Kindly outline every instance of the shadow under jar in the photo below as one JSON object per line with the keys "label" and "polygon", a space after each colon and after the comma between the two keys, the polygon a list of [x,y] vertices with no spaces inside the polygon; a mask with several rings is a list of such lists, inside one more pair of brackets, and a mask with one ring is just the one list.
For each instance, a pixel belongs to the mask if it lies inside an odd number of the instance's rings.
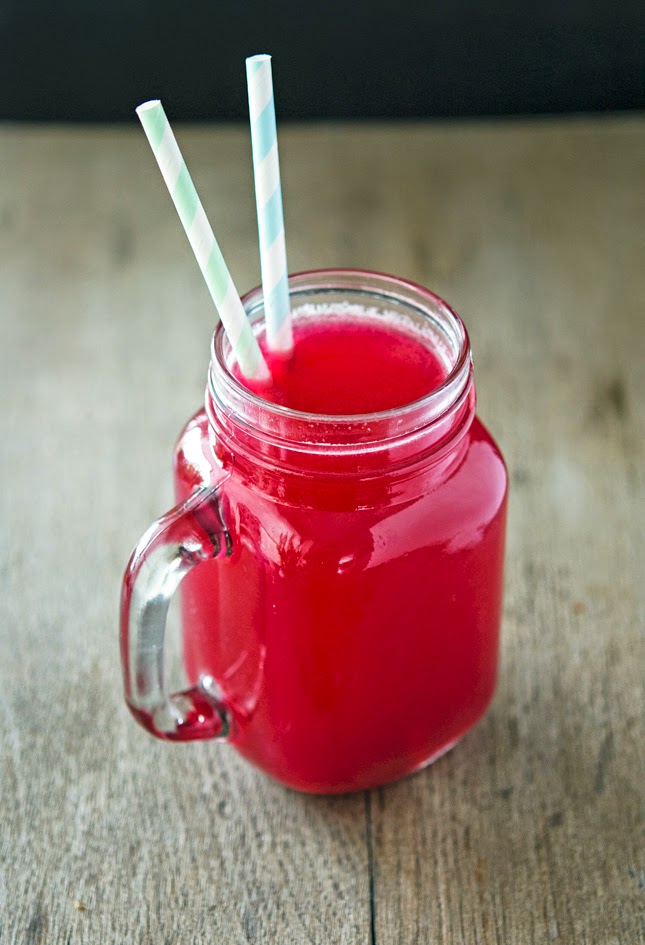
{"label": "shadow under jar", "polygon": [[[177,507],[148,529],[133,553],[125,575],[122,600],[122,650],[126,698],[135,717],[154,735],[171,740],[225,738],[249,761],[286,785],[305,791],[331,793],[365,789],[397,779],[424,766],[452,747],[481,717],[493,696],[496,680],[503,577],[507,476],[500,450],[476,416],[470,344],[462,321],[444,302],[424,288],[390,276],[348,269],[303,273],[290,278],[290,300],[298,320],[332,308],[397,326],[422,340],[444,363],[447,376],[441,385],[413,403],[382,412],[355,416],[308,414],[270,403],[251,392],[236,379],[230,346],[221,326],[215,331],[205,405],[185,426],[174,453]],[[190,689],[169,697],[163,687],[163,640],[168,601],[182,580],[183,655]],[[242,300],[254,326],[263,320],[262,292],[255,289]]]}

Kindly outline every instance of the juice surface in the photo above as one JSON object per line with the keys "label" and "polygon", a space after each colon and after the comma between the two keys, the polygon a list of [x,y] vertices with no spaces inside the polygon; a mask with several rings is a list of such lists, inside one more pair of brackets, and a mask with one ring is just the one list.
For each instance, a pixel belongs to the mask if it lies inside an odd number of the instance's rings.
{"label": "juice surface", "polygon": [[236,367],[234,374],[245,386],[269,401],[295,410],[326,415],[354,415],[385,411],[414,402],[440,385],[447,375],[446,367],[430,347],[410,334],[381,321],[332,316],[320,319],[302,318],[294,319],[294,353],[289,359],[269,352],[261,338],[261,347],[271,371],[273,382],[269,385],[254,385],[242,377]]}

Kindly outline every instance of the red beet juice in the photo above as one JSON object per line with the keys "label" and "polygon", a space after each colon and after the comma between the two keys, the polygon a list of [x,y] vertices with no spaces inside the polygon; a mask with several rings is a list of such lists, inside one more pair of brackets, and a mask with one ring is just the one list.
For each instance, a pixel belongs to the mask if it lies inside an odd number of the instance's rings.
{"label": "red beet juice", "polygon": [[[188,574],[182,585],[185,667],[192,684],[207,676],[215,679],[234,720],[230,739],[241,754],[283,783],[310,792],[340,792],[367,788],[398,778],[428,763],[455,743],[483,715],[495,688],[502,589],[507,474],[498,448],[475,414],[471,374],[458,395],[449,390],[454,364],[438,343],[392,319],[347,316],[329,309],[326,314],[294,318],[295,354],[279,360],[265,351],[274,379],[271,387],[253,388],[230,367],[225,382],[231,401],[242,402],[251,390],[255,420],[241,423],[224,396],[211,389],[206,406],[183,429],[175,454],[175,486],[179,502],[205,482],[221,483],[221,513],[231,536],[231,558],[202,563]],[[446,407],[424,420],[424,397],[446,388]]]}

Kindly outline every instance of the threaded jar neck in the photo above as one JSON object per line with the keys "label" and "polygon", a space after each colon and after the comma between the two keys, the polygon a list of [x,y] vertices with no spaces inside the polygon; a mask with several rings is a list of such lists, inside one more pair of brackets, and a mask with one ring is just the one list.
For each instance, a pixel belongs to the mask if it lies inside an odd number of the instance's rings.
{"label": "threaded jar neck", "polygon": [[[398,328],[428,345],[444,364],[447,374],[443,383],[418,400],[404,406],[376,413],[355,415],[326,415],[306,413],[268,402],[246,388],[233,374],[234,359],[229,342],[220,324],[213,335],[205,408],[216,436],[237,458],[302,473],[368,477],[417,463],[453,446],[469,426],[475,409],[471,351],[467,332],[459,316],[437,296],[414,283],[378,273],[354,270],[322,270],[296,274],[288,278],[293,319],[314,318],[322,312],[333,311],[356,318],[364,318]],[[243,298],[244,307],[256,333],[262,329],[264,313],[262,289],[254,289]]]}

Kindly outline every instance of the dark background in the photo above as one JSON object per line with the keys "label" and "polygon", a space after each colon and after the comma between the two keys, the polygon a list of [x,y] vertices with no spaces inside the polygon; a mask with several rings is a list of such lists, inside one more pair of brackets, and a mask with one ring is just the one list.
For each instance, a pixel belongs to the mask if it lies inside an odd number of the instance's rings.
{"label": "dark background", "polygon": [[280,119],[505,115],[635,109],[645,107],[645,0],[510,0],[501,3],[482,0],[329,0],[93,0],[0,0],[0,119],[86,121],[131,119],[135,105],[146,99],[161,96],[171,119],[237,119],[247,116],[244,57],[257,52],[272,53]]}

